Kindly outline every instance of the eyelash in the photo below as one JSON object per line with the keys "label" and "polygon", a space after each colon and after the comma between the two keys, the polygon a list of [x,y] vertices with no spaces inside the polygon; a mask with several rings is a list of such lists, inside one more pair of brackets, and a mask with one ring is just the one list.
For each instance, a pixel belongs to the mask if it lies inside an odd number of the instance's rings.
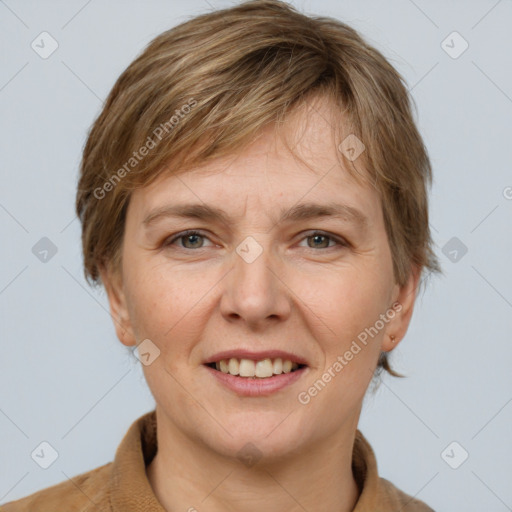
{"label": "eyelash", "polygon": [[[173,235],[164,241],[163,246],[166,247],[173,245],[177,240],[184,238],[188,236],[194,236],[194,235],[206,238],[209,238],[200,231],[196,230],[186,230],[188,231],[181,232],[175,235]],[[347,241],[324,232],[315,230],[311,232],[304,236],[301,240],[309,238],[316,236],[321,236],[329,239],[337,243],[341,247],[349,247],[349,243]],[[184,250],[196,250],[205,249],[202,247],[195,249],[191,249],[183,247],[178,248]],[[335,247],[333,246],[325,248],[322,248],[323,250],[332,249]],[[318,249],[310,247],[306,248],[315,251]]]}

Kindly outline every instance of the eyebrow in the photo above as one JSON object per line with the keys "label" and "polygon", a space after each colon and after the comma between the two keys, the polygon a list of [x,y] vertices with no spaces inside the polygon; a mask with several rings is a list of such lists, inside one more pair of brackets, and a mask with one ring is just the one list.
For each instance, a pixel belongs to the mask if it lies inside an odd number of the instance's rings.
{"label": "eyebrow", "polygon": [[[315,204],[317,203],[303,203],[294,206],[288,210],[281,209],[278,222],[282,223],[299,221],[330,217],[342,219],[355,224],[362,230],[367,230],[369,223],[368,218],[359,210],[351,206],[337,203]],[[203,204],[170,205],[155,209],[147,215],[143,221],[143,226],[148,227],[162,219],[170,217],[215,221],[230,225],[233,221],[228,214],[221,209]]]}

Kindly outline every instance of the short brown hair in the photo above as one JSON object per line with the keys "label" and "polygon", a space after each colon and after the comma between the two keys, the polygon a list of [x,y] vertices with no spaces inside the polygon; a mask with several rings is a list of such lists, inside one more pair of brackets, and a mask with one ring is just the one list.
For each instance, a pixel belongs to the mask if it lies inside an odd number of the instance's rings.
{"label": "short brown hair", "polygon": [[[163,172],[176,173],[240,149],[252,141],[260,129],[271,123],[278,123],[312,94],[326,95],[337,105],[341,123],[333,127],[338,132],[342,125],[364,143],[365,151],[355,162],[343,156],[349,170],[355,177],[364,175],[354,164],[361,162],[367,179],[380,193],[385,224],[392,255],[395,280],[400,285],[405,284],[414,265],[427,272],[443,272],[434,252],[429,226],[427,186],[432,184],[431,163],[411,113],[411,99],[401,76],[379,51],[370,45],[350,26],[333,18],[306,16],[284,2],[276,0],[251,0],[230,8],[203,14],[162,33],[152,41],[118,78],[90,132],[83,153],[75,209],[81,221],[85,278],[91,283],[101,283],[99,269],[103,266],[119,270],[126,210],[132,190],[149,184]],[[384,369],[394,376],[401,376],[390,368],[386,353],[381,353],[376,373]]]}

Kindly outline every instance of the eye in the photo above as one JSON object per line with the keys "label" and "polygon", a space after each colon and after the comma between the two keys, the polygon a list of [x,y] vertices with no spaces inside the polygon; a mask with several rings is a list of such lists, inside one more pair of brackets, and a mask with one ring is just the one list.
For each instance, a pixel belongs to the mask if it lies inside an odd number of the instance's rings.
{"label": "eye", "polygon": [[203,244],[201,243],[201,239],[207,239],[207,237],[200,232],[195,230],[187,230],[189,231],[182,232],[172,237],[164,242],[163,246],[169,246],[174,244],[177,240],[183,241],[183,246],[179,248],[190,249],[199,249],[203,247]]}
{"label": "eye", "polygon": [[[201,232],[196,230],[188,230],[177,234],[164,241],[163,246],[173,246],[178,241],[182,242],[179,248],[184,249],[200,249],[204,247],[202,240],[209,240],[208,237]],[[308,248],[313,249],[329,249],[337,245],[343,247],[348,247],[348,243],[342,239],[320,231],[314,231],[302,239],[305,240],[312,240],[311,244],[308,243]]]}
{"label": "eye", "polygon": [[348,243],[342,239],[320,231],[314,231],[305,237],[304,240],[312,240],[312,244],[308,244],[308,248],[318,249],[327,249],[333,247],[328,245],[331,241],[340,246],[348,247]]}

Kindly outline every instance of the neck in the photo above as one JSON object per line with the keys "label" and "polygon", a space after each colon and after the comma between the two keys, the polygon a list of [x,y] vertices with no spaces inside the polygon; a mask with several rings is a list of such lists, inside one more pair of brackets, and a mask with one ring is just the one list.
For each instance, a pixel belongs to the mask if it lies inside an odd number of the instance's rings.
{"label": "neck", "polygon": [[187,511],[216,512],[254,512],[263,510],[271,512],[315,510],[315,512],[352,512],[359,496],[359,490],[351,469],[353,444],[355,436],[355,425],[350,432],[337,433],[335,439],[325,439],[315,445],[287,457],[268,462],[263,459],[253,466],[246,466],[236,459],[227,458],[192,439],[186,437],[163,415],[159,415],[157,409],[157,453],[147,468],[148,479],[158,499],[167,512]]}

